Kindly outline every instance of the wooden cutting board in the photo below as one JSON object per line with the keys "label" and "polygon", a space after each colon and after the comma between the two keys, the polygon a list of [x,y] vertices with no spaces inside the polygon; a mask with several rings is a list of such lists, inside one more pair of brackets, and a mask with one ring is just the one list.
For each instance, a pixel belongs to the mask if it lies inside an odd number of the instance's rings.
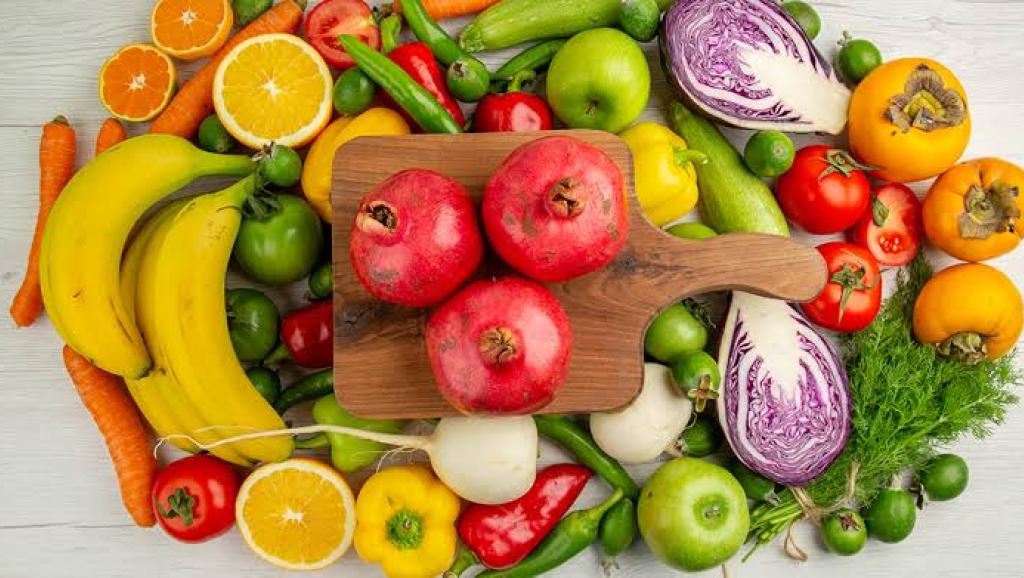
{"label": "wooden cutting board", "polygon": [[[643,338],[647,325],[661,309],[685,297],[711,291],[735,289],[791,301],[806,301],[816,296],[825,284],[826,269],[816,250],[777,236],[733,234],[702,241],[685,241],[666,234],[644,219],[632,189],[633,171],[629,149],[619,137],[602,131],[559,131],[600,147],[620,165],[629,185],[630,239],[619,255],[607,268],[566,283],[549,285],[560,300],[570,318],[574,341],[567,381],[544,413],[580,413],[624,407],[638,392],[642,382]],[[382,418],[438,417],[457,413],[438,394],[428,362],[423,336],[427,312],[388,305],[371,298],[354,275],[349,259],[349,238],[360,199],[372,188],[401,169],[420,168],[436,170],[463,183],[478,202],[487,179],[511,151],[522,144],[554,133],[497,133],[357,138],[343,146],[336,155],[333,175],[333,250],[335,337],[334,373],[336,394],[343,406],[359,416]]]}

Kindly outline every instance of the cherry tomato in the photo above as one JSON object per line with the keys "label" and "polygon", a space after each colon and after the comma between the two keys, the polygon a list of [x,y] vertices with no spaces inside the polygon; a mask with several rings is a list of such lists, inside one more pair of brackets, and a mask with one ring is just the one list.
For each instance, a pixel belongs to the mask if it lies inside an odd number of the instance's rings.
{"label": "cherry tomato", "polygon": [[240,484],[238,475],[229,463],[209,455],[195,455],[173,462],[159,472],[153,486],[152,500],[157,519],[167,533],[180,541],[191,543],[203,542],[224,533],[235,524],[235,503]]}
{"label": "cherry tomato", "polygon": [[878,264],[868,251],[859,246],[843,242],[828,242],[817,248],[825,260],[830,278],[821,294],[810,302],[801,304],[804,314],[813,322],[828,329],[841,332],[854,332],[866,328],[873,320],[879,311],[882,293],[882,283]]}
{"label": "cherry tomato", "polygon": [[900,183],[886,183],[873,190],[870,207],[862,216],[851,232],[851,239],[854,243],[867,249],[881,266],[902,266],[908,264],[914,257],[920,248],[922,231],[921,218],[922,211],[921,204],[912,190]]}
{"label": "cherry tomato", "polygon": [[306,37],[309,42],[324,59],[329,66],[342,70],[352,67],[354,62],[338,43],[338,36],[344,34],[352,34],[376,51],[380,48],[381,40],[379,29],[374,20],[371,10],[364,0],[323,0],[312,9],[306,17],[305,24]]}
{"label": "cherry tomato", "polygon": [[867,208],[870,200],[870,186],[865,170],[870,168],[856,162],[848,152],[823,145],[811,145],[798,151],[790,169],[779,177],[776,186],[776,193],[781,207],[788,219],[811,234],[831,234],[846,230],[855,224]]}

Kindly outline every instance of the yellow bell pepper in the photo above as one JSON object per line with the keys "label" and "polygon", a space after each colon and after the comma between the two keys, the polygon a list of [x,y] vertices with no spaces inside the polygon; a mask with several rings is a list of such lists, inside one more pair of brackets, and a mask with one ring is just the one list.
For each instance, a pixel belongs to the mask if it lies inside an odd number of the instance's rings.
{"label": "yellow bell pepper", "polygon": [[659,227],[671,222],[685,215],[693,209],[698,199],[698,189],[694,162],[706,162],[708,158],[702,153],[688,148],[684,139],[667,127],[653,122],[643,122],[624,131],[619,135],[627,144],[633,157],[635,189],[638,200],[647,218]]}
{"label": "yellow bell pepper", "polygon": [[361,136],[384,136],[405,135],[410,133],[410,128],[402,116],[394,110],[383,108],[372,108],[355,117],[340,117],[325,128],[311,146],[305,159],[301,181],[302,189],[307,199],[323,219],[330,222],[332,212],[330,194],[332,186],[333,164],[336,151],[347,142]]}
{"label": "yellow bell pepper", "polygon": [[455,524],[460,508],[460,500],[425,467],[412,465],[387,468],[371,476],[361,489],[356,502],[356,527],[353,546],[364,561],[378,564],[389,578],[432,578],[444,572],[452,561],[457,544]]}

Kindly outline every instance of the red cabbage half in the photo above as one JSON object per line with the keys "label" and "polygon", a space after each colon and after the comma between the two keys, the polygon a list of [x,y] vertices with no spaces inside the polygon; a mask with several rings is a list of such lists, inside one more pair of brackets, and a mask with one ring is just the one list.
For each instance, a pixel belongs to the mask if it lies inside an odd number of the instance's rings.
{"label": "red cabbage half", "polygon": [[718,408],[720,423],[734,454],[750,469],[769,479],[790,486],[803,486],[819,476],[842,452],[851,431],[851,410],[850,393],[844,366],[833,345],[807,322],[799,312],[786,303],[734,291],[723,333],[719,357],[722,379]]}
{"label": "red cabbage half", "polygon": [[762,130],[770,129],[798,133],[821,132],[839,134],[845,127],[850,92],[793,19],[773,0],[677,0],[664,14],[660,38],[663,67],[679,95],[705,114],[724,123],[743,128]]}

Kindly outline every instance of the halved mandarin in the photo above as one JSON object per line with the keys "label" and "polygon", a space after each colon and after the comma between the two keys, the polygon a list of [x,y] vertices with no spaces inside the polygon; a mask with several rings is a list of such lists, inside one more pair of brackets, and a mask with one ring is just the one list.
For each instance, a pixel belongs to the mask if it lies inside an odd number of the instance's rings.
{"label": "halved mandarin", "polygon": [[101,103],[114,117],[124,121],[139,122],[150,120],[160,113],[167,105],[172,95],[176,79],[176,71],[173,63],[167,55],[155,47],[147,44],[133,44],[122,48],[105,62],[99,71],[99,95]]}
{"label": "halved mandarin", "polygon": [[158,0],[151,13],[150,26],[154,44],[171,56],[186,61],[195,60],[212,54],[221,48],[227,40],[234,22],[234,16],[229,0]]}

